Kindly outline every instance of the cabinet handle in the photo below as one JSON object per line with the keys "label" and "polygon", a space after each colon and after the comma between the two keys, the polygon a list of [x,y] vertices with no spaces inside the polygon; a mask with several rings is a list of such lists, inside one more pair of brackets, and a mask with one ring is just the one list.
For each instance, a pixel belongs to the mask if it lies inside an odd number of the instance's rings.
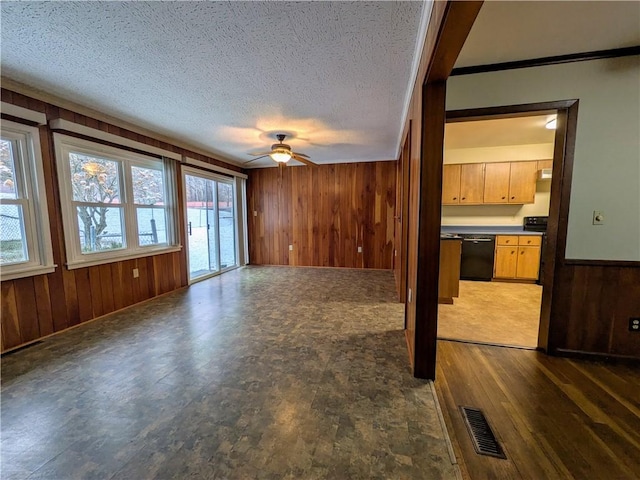
{"label": "cabinet handle", "polygon": [[506,199],[505,195],[504,197],[503,195],[501,199],[503,200]]}
{"label": "cabinet handle", "polygon": [[515,196],[512,196],[511,199],[515,199]]}
{"label": "cabinet handle", "polygon": [[516,251],[511,251],[511,254],[514,254],[515,252]]}
{"label": "cabinet handle", "polygon": [[463,200],[464,200],[467,198],[465,197],[460,198]]}
{"label": "cabinet handle", "polygon": [[510,241],[511,240],[506,240],[505,243],[509,243]]}
{"label": "cabinet handle", "polygon": [[457,200],[457,197],[453,197],[453,200]]}
{"label": "cabinet handle", "polygon": [[520,253],[522,256],[524,254],[524,250],[523,249]]}

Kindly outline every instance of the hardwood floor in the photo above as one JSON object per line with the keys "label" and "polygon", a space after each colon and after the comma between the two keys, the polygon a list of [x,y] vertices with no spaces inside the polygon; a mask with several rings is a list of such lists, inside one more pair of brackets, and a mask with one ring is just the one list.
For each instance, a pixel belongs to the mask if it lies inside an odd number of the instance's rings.
{"label": "hardwood floor", "polygon": [[[435,385],[459,464],[465,479],[577,479],[640,479],[640,368],[635,366],[615,365],[547,356],[537,351],[461,343],[441,340],[438,344],[437,376]],[[459,405],[481,407],[506,452],[507,461],[476,454],[458,409]]]}
{"label": "hardwood floor", "polygon": [[453,305],[441,304],[438,311],[438,339],[453,339],[473,342],[519,346],[533,348],[537,345],[542,289],[540,285],[530,284],[499,282],[460,281],[460,292]]}

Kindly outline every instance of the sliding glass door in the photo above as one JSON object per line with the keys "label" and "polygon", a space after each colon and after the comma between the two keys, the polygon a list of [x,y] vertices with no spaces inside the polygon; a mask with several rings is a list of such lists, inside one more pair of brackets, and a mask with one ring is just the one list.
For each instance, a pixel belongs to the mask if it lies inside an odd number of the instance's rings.
{"label": "sliding glass door", "polygon": [[192,169],[184,168],[184,181],[186,205],[186,226],[189,269],[189,277],[190,281],[198,280],[237,266],[236,215],[234,188],[233,180]]}

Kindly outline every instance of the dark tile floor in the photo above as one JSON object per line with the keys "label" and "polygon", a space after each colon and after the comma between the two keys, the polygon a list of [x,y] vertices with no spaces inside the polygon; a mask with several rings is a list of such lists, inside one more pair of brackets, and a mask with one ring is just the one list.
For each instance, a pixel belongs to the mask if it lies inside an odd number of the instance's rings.
{"label": "dark tile floor", "polygon": [[269,267],[246,267],[192,286],[59,335],[2,359],[1,437],[1,478],[84,479],[210,478],[221,479],[378,479],[426,479],[455,478],[457,466],[451,463],[430,383],[411,377],[402,327],[403,307],[395,301],[391,272],[338,269]]}

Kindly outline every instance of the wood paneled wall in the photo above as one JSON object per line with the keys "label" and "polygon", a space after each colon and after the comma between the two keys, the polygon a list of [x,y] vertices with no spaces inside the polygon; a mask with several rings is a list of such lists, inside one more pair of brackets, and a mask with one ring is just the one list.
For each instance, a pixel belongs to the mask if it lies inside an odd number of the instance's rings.
{"label": "wood paneled wall", "polygon": [[[250,169],[247,188],[249,253],[250,264],[345,267],[391,269],[393,250],[396,162],[377,162],[322,165],[315,167],[290,167]],[[357,252],[360,245],[363,253]]]}
{"label": "wood paneled wall", "polygon": [[549,345],[551,353],[563,354],[576,353],[640,358],[640,332],[630,332],[628,328],[630,317],[640,318],[640,265],[619,265],[615,263],[595,262],[586,261],[582,264],[572,261],[567,261],[556,267],[551,315]]}
{"label": "wood paneled wall", "polygon": [[[182,251],[71,270],[66,269],[65,249],[52,131],[46,126],[39,126],[54,259],[58,266],[52,274],[40,275],[2,282],[1,287],[1,350],[5,351],[167,292],[187,286],[186,251]],[[103,131],[231,169],[241,171],[238,167],[168,144],[18,93],[2,89],[2,101],[47,114],[47,120],[60,118]],[[133,268],[139,269],[139,278],[133,278]],[[179,197],[181,190],[178,172],[177,179]],[[184,231],[180,243],[185,244]],[[178,224],[183,225],[182,220],[178,219]]]}

